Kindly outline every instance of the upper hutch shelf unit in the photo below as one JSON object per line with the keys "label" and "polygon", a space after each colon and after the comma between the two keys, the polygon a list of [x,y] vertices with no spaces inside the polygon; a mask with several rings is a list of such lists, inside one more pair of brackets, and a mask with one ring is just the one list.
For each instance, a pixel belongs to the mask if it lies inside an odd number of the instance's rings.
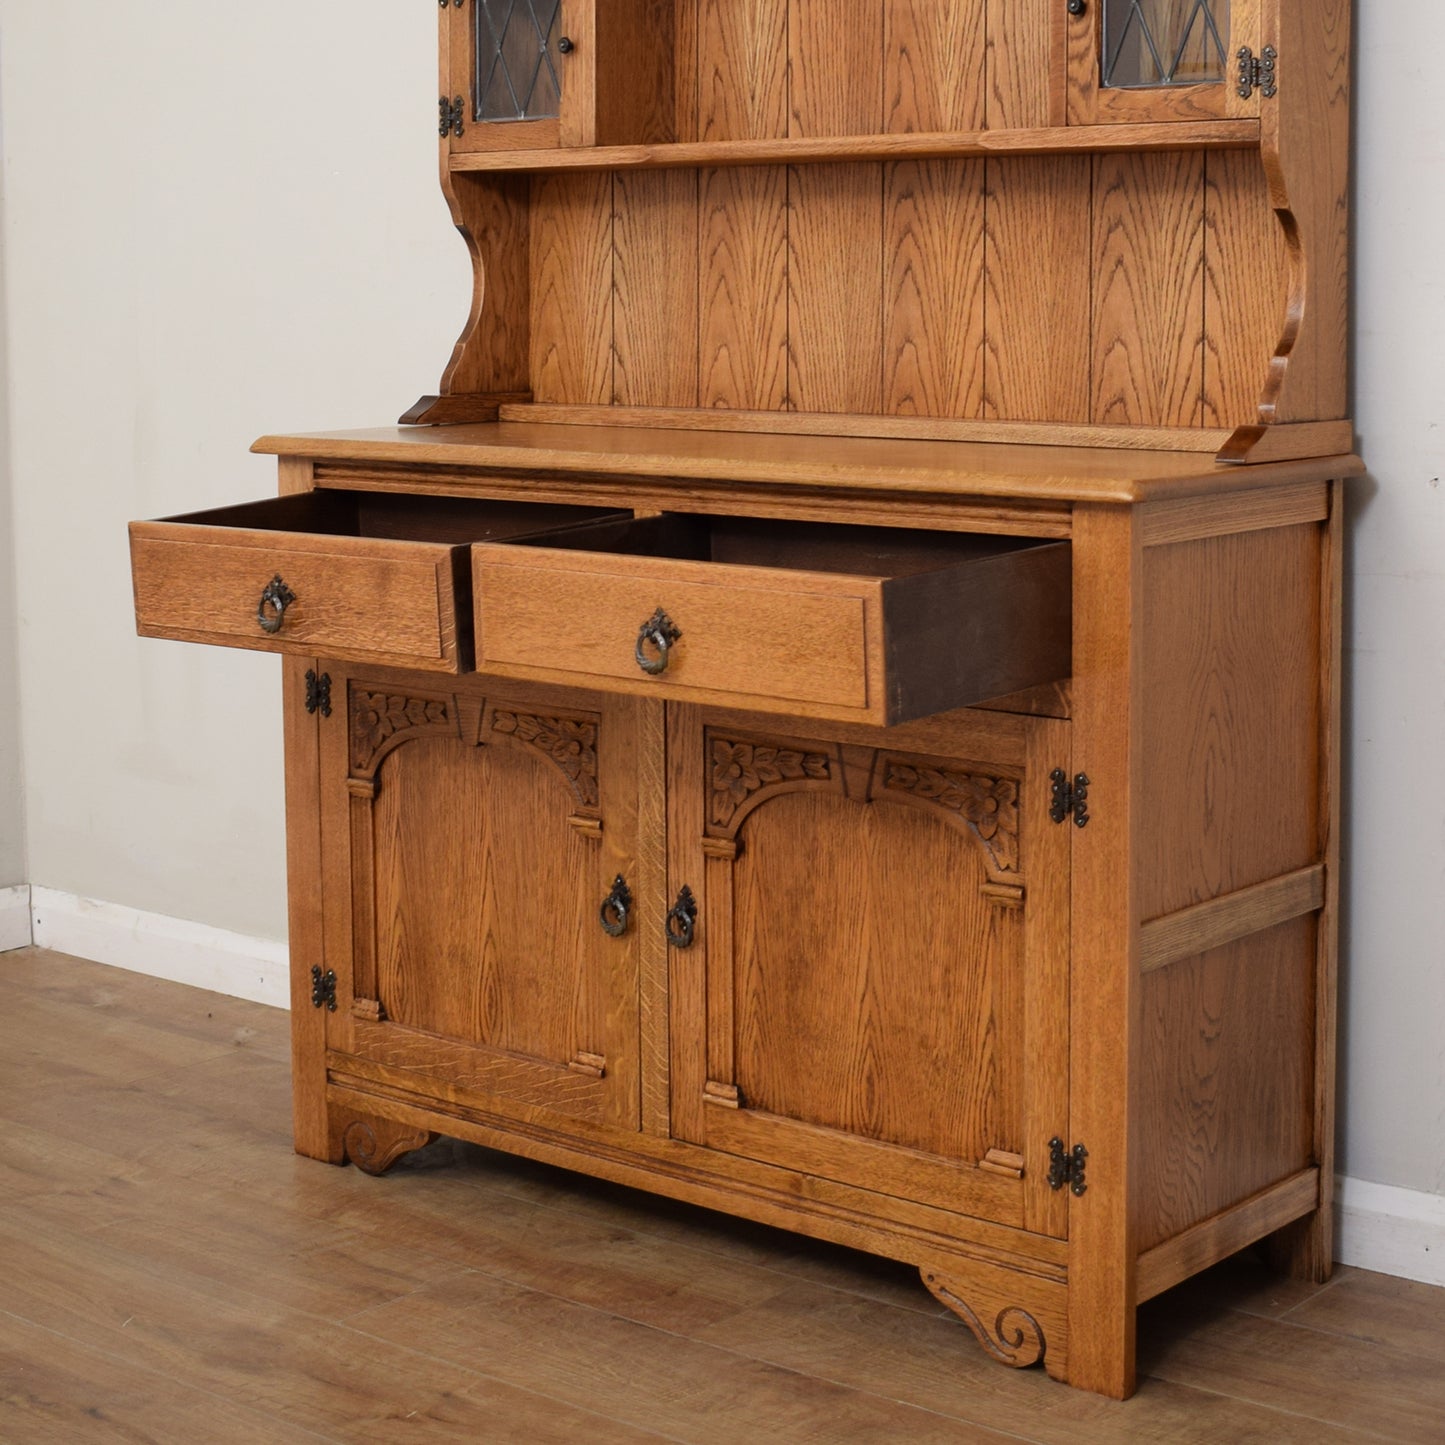
{"label": "upper hutch shelf unit", "polygon": [[908,1261],[996,1359],[1118,1397],[1133,1390],[1137,1305],[1251,1242],[1310,1278],[1331,1269],[1342,487],[1358,471],[1345,404],[1348,25],[1347,0],[441,0],[441,183],[476,265],[471,312],[439,387],[394,427],[262,439],[279,460],[281,497],[132,525],[137,621],[142,633],[284,654],[296,1148],[377,1171],[442,1132]]}

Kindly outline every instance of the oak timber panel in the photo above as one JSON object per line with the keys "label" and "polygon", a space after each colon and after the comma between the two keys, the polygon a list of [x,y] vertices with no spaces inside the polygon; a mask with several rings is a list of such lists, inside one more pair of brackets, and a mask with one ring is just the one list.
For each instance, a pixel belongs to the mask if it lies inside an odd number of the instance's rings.
{"label": "oak timber panel", "polygon": [[985,282],[986,342],[983,416],[994,419],[1075,422],[1090,421],[1090,233],[1091,165],[1089,157],[1028,157],[986,162]]}
{"label": "oak timber panel", "polygon": [[1143,980],[1138,1149],[1139,1189],[1138,1248],[1143,1251],[1311,1164],[1313,1143],[1315,919],[1303,917],[1149,974]]}
{"label": "oak timber panel", "polygon": [[890,133],[978,131],[985,126],[985,93],[984,0],[885,0],[883,130]]}
{"label": "oak timber panel", "polygon": [[983,261],[984,161],[901,162],[884,168],[884,257],[885,263],[883,412],[889,415],[977,418],[983,409],[984,318]]}
{"label": "oak timber panel", "polygon": [[1296,525],[1146,549],[1143,565],[1142,768],[1149,792],[1141,813],[1140,855],[1151,860],[1140,881],[1140,921],[1149,920],[1306,866],[1318,859],[1318,804],[1321,527]]}
{"label": "oak timber panel", "polygon": [[[991,0],[987,7],[987,87],[986,124],[993,129],[1040,127],[1058,123],[1062,116],[1062,91],[1057,100],[1053,99],[1058,68],[1052,57],[1054,23],[1060,0]],[[1058,258],[1051,256],[1046,264],[1053,265]]]}
{"label": "oak timber panel", "polygon": [[375,913],[378,996],[391,1022],[564,1065],[580,1049],[602,1053],[603,1022],[596,990],[599,890],[593,846],[567,824],[574,798],[549,762],[513,745],[468,746],[458,741],[417,739],[397,749],[381,763],[374,811]]}
{"label": "oak timber panel", "polygon": [[1145,155],[1127,154],[1098,156],[1094,161],[1093,218],[1095,269],[1093,313],[1093,421],[1104,424],[1198,426],[1202,419],[1204,327],[1203,261],[1204,237],[1204,156],[1178,152]]}
{"label": "oak timber panel", "polygon": [[787,240],[788,409],[799,411],[877,413],[882,407],[883,305],[882,287],[881,170],[876,165],[793,167],[788,172]]}
{"label": "oak timber panel", "polygon": [[699,0],[701,11],[698,70],[699,116],[697,131],[700,141],[715,141],[780,138],[787,135],[787,0]]}
{"label": "oak timber panel", "polygon": [[788,23],[789,136],[797,138],[878,133],[882,125],[883,99],[883,0],[789,0]]}
{"label": "oak timber panel", "polygon": [[698,173],[690,170],[618,173],[615,178],[613,293],[614,403],[623,406],[697,407],[698,401]]}
{"label": "oak timber panel", "polygon": [[[743,851],[734,868],[736,1080],[750,1108],[974,1163],[995,1147],[1017,1149],[1022,1030],[1018,998],[1021,913],[997,908],[981,891],[988,879],[977,848],[943,821],[881,798],[871,808],[815,791],[781,797],[751,813],[740,835]],[[743,758],[739,791],[755,773],[757,749],[739,744],[731,750]]]}
{"label": "oak timber panel", "polygon": [[612,175],[606,172],[539,174],[532,178],[530,240],[531,329],[530,346],[532,391],[536,400],[606,405],[612,401]]}
{"label": "oak timber panel", "polygon": [[596,58],[603,63],[595,67],[596,136],[598,145],[668,143],[677,138],[675,0],[630,0],[626,4],[606,3],[594,4],[594,41]]}
{"label": "oak timber panel", "polygon": [[787,169],[751,167],[705,170],[700,177],[700,352],[701,406],[745,410],[782,410],[787,395]]}
{"label": "oak timber panel", "polygon": [[528,388],[530,335],[529,199],[530,183],[526,176],[445,174],[442,185],[455,223],[473,256],[474,288],[470,315],[439,385],[442,394],[479,394],[522,391]]}
{"label": "oak timber panel", "polygon": [[1205,160],[1205,332],[1204,421],[1206,425],[1244,425],[1253,421],[1269,377],[1273,352],[1284,327],[1288,289],[1288,261],[1283,229],[1272,207],[1263,167],[1255,153],[1206,155]]}

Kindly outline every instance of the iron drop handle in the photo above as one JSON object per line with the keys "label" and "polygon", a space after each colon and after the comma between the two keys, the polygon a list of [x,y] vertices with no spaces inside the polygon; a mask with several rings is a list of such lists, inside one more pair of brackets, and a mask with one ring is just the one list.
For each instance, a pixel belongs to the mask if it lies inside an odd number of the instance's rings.
{"label": "iron drop handle", "polygon": [[699,907],[689,886],[683,886],[675,903],[666,916],[665,931],[668,943],[673,947],[683,950],[691,947],[694,941]]}
{"label": "iron drop handle", "polygon": [[626,934],[632,898],[630,890],[623,876],[619,874],[615,880],[612,890],[602,903],[599,910],[599,920],[604,933],[613,938],[619,938]]}
{"label": "iron drop handle", "polygon": [[635,648],[635,660],[643,672],[653,676],[661,675],[669,667],[671,647],[681,638],[681,632],[660,606],[652,616],[640,626]]}
{"label": "iron drop handle", "polygon": [[257,622],[262,631],[268,634],[276,634],[281,630],[287,608],[296,601],[296,596],[277,573],[262,591],[257,610]]}

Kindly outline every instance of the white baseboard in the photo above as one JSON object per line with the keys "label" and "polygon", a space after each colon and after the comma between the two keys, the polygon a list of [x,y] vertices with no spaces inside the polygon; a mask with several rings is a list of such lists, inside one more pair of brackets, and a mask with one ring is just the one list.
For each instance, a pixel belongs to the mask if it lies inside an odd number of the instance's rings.
{"label": "white baseboard", "polygon": [[0,953],[30,945],[32,941],[31,906],[31,888],[23,884],[0,889]]}
{"label": "white baseboard", "polygon": [[1336,1219],[1336,1256],[1341,1263],[1434,1285],[1445,1285],[1445,1196],[1342,1177],[1337,1180]]}
{"label": "white baseboard", "polygon": [[35,885],[30,890],[30,925],[35,945],[159,978],[278,1007],[289,1007],[288,949],[286,943],[254,938],[197,923],[94,900]]}

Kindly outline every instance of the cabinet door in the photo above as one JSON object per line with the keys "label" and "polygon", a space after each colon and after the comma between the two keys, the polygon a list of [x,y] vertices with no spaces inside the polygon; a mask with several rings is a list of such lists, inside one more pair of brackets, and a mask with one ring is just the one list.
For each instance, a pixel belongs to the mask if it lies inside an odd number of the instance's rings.
{"label": "cabinet door", "polygon": [[[1259,117],[1261,94],[1273,94],[1273,81],[1262,39],[1261,0],[1092,0],[1067,14],[1069,118],[1072,123],[1138,122]],[[1252,63],[1260,60],[1257,85]],[[1240,49],[1249,51],[1242,67]]]}
{"label": "cabinet door", "polygon": [[673,8],[666,0],[442,0],[442,132],[452,153],[659,142],[675,139]]}
{"label": "cabinet door", "polygon": [[711,1148],[1036,1232],[1065,1233],[1063,1199],[1047,1185],[1050,1137],[1066,1131],[1069,829],[1050,822],[1050,770],[1067,766],[1068,723],[970,711],[886,730],[825,724],[819,729],[678,705],[669,707],[670,890],[691,890],[671,917],[672,1132]]}
{"label": "cabinet door", "polygon": [[321,800],[325,961],[336,976],[336,1010],[327,1022],[332,1071],[517,1117],[539,1111],[632,1129],[638,1119],[636,930],[623,908],[600,913],[617,879],[633,877],[637,811],[636,704],[553,690],[493,689],[471,680],[449,687],[410,673],[343,672],[332,666],[332,699],[346,710],[321,728]]}

